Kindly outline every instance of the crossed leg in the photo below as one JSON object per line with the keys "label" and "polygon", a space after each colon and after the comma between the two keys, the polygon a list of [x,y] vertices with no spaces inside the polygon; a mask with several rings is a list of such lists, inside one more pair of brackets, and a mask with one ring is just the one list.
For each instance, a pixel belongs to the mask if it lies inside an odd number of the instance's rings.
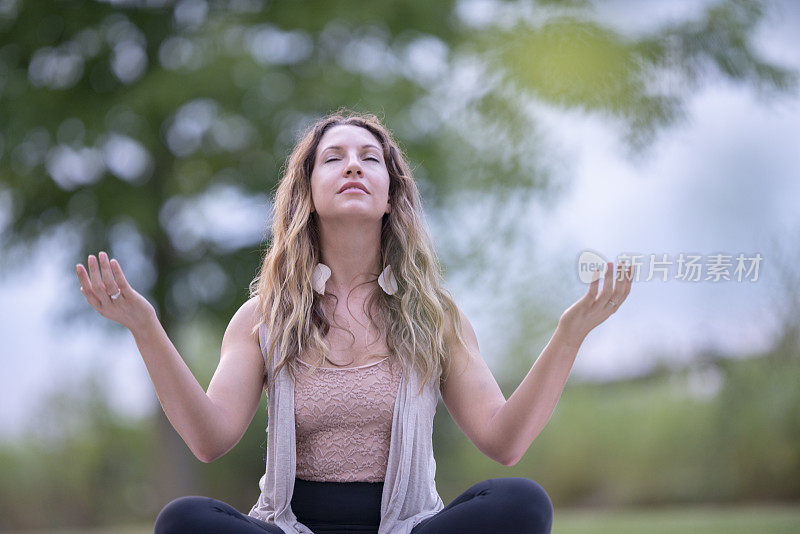
{"label": "crossed leg", "polygon": [[549,497],[543,488],[533,480],[522,477],[506,477],[485,480],[470,487],[435,515],[420,522],[412,529],[411,534],[443,534],[457,532],[461,534],[481,534],[489,532],[512,532],[522,534],[550,534],[553,517],[553,508]]}
{"label": "crossed leg", "polygon": [[262,534],[284,534],[283,530],[277,526],[243,514],[227,503],[214,498],[199,496],[184,496],[170,502],[160,512],[156,520],[154,528],[154,534]]}

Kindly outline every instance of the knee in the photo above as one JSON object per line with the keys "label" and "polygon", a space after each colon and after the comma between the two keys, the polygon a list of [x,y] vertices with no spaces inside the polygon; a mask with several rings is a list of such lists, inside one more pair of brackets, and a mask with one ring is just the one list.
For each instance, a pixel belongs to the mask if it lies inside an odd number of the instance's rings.
{"label": "knee", "polygon": [[508,477],[496,480],[496,484],[502,489],[503,501],[507,507],[508,517],[513,519],[516,532],[525,533],[549,533],[552,525],[553,517],[553,508],[552,503],[546,491],[536,482],[526,477]]}
{"label": "knee", "polygon": [[206,504],[207,498],[199,496],[185,496],[176,499],[170,502],[161,510],[156,519],[154,527],[154,534],[178,534],[192,531],[202,513],[202,509]]}

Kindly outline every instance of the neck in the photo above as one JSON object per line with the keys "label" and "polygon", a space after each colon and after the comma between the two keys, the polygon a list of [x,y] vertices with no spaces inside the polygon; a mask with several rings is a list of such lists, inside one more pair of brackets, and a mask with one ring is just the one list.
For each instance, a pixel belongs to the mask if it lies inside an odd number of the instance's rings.
{"label": "neck", "polygon": [[[326,285],[326,289],[330,289],[335,293],[346,293],[368,280],[376,279],[380,273],[380,243],[381,221],[367,222],[361,221],[329,221],[319,225],[320,229],[321,262],[331,268],[331,276]],[[367,289],[366,285],[359,289]],[[375,289],[369,286],[369,290]]]}

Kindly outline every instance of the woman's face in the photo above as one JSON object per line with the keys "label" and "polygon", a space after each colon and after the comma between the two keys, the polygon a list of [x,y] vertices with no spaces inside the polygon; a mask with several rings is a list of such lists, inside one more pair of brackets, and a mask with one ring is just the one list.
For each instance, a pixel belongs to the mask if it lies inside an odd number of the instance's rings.
{"label": "woman's face", "polygon": [[[371,132],[358,126],[350,125],[338,125],[328,129],[320,140],[317,149],[311,179],[311,186],[313,209],[321,219],[347,219],[380,220],[384,213],[388,213],[391,208],[388,201],[390,178],[379,142]],[[344,185],[352,182],[357,183],[362,189],[347,189]]]}

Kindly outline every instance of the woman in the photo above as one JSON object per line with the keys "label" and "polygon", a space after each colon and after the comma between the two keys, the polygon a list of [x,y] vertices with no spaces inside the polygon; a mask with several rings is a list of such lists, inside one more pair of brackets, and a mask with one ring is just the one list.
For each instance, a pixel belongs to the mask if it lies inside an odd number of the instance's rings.
{"label": "woman", "polygon": [[455,422],[484,454],[506,466],[515,465],[550,418],[584,337],[615,311],[631,289],[632,273],[620,268],[618,282],[612,289],[613,264],[607,264],[603,290],[598,296],[598,278],[591,283],[587,293],[562,315],[555,334],[515,393],[507,401],[479,352],[475,332],[443,286],[438,264],[424,225],[417,186],[395,140],[375,116],[341,112],[325,117],[310,127],[290,155],[275,197],[272,241],[257,278],[250,285],[251,298],[235,313],[223,337],[221,361],[205,393],[163,331],[152,306],[128,284],[119,263],[103,253],[88,258],[89,272],[77,265],[81,289],[90,304],[104,316],[128,327],[135,337],[162,406],[175,429],[200,461],[209,462],[224,455],[240,440],[257,409],[262,391],[268,395],[267,466],[259,485],[262,494],[247,516],[214,497],[186,496],[166,504],[156,520],[155,533],[292,533],[377,532],[381,534],[419,534],[504,532],[549,533],[554,512],[546,491],[534,481],[520,477],[496,478],[477,482],[445,507],[436,490],[431,440],[433,415],[439,392]]}

